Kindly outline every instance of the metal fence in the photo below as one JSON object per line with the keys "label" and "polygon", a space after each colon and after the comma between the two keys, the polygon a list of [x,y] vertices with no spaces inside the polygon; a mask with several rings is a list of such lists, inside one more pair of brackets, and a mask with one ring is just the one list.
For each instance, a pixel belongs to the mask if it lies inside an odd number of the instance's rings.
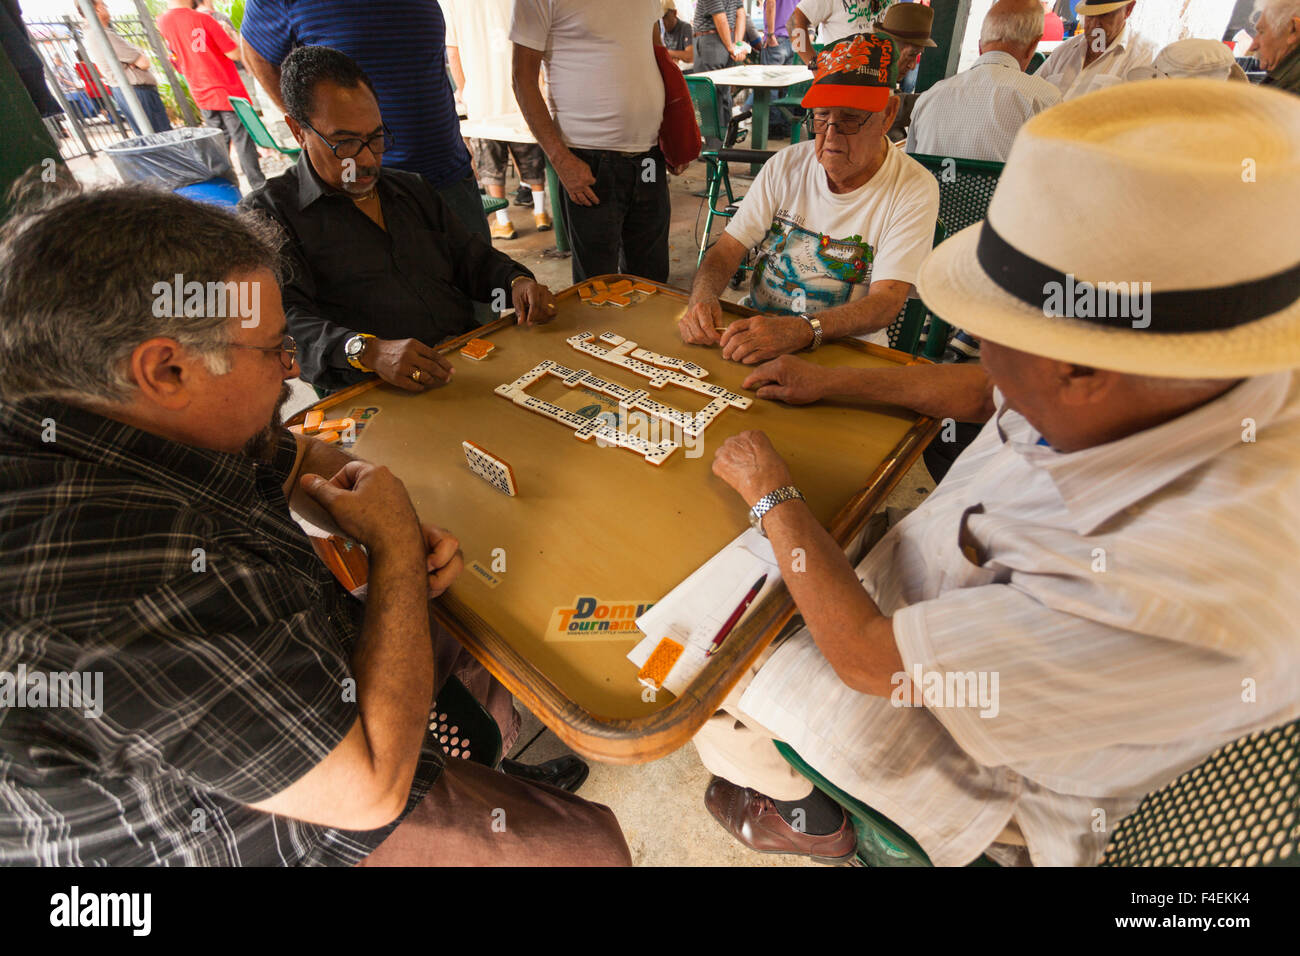
{"label": "metal fence", "polygon": [[[44,65],[48,87],[65,111],[44,120],[65,161],[80,156],[95,156],[98,151],[136,135],[127,104],[113,75],[103,75],[89,54],[93,43],[85,34],[92,27],[70,16],[57,20],[24,19],[35,48]],[[152,71],[158,79],[158,90],[173,126],[196,125],[199,113],[184,82],[173,72],[166,49],[152,22],[144,23],[139,16],[115,17],[109,28],[150,57]]]}

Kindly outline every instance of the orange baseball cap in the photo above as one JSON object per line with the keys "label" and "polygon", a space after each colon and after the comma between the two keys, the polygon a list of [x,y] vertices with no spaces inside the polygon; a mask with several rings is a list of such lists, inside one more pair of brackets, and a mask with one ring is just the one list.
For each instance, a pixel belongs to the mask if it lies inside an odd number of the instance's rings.
{"label": "orange baseball cap", "polygon": [[859,34],[844,38],[817,55],[813,84],[801,101],[803,108],[837,107],[879,112],[885,108],[897,82],[898,54],[896,44],[890,37],[877,34]]}

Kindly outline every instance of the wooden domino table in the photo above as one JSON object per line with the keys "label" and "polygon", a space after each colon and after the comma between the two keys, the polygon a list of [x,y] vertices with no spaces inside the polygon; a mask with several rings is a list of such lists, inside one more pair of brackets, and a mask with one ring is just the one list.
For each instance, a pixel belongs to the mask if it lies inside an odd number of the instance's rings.
{"label": "wooden domino table", "polygon": [[[938,430],[937,422],[894,407],[823,403],[798,408],[756,399],[748,409],[727,406],[709,425],[694,448],[681,447],[656,466],[634,450],[576,437],[573,428],[535,413],[496,392],[547,359],[570,370],[581,369],[694,414],[709,404],[709,396],[674,386],[647,388],[647,379],[575,349],[567,340],[580,332],[614,333],[662,356],[681,358],[709,370],[705,381],[736,393],[750,369],[724,360],[716,349],[682,344],[676,327],[687,296],[664,285],[622,308],[584,304],[576,286],[557,295],[558,317],[545,327],[517,327],[510,315],[473,333],[497,346],[483,361],[466,360],[457,353],[465,338],[441,346],[456,369],[451,384],[416,395],[373,380],[324,398],[315,409],[377,408],[353,450],[363,458],[388,465],[404,482],[422,519],[450,528],[461,541],[467,570],[435,605],[435,614],[516,696],[576,752],[607,762],[632,763],[654,760],[685,744],[794,612],[784,587],[753,607],[687,694],[677,699],[664,690],[647,701],[627,653],[641,637],[632,620],[748,527],[743,500],[710,471],[714,452],[727,436],[749,429],[765,430],[788,463],[815,514],[843,545],[855,536]],[[618,400],[606,394],[545,375],[527,389],[544,402],[584,417],[618,414]],[[809,358],[822,365],[867,367],[917,362],[905,353],[855,342],[826,345]],[[510,464],[519,489],[511,498],[470,472],[461,443],[468,440]],[[726,312],[739,316],[753,312],[724,302]],[[631,277],[605,276],[607,284]]]}

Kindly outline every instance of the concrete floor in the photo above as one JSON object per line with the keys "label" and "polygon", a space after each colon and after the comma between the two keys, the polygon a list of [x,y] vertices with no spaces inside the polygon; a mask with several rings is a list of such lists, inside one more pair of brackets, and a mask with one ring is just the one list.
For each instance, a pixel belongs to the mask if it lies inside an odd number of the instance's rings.
{"label": "concrete floor", "polygon": [[[583,797],[612,807],[622,825],[636,865],[656,866],[816,866],[812,861],[796,857],[756,854],[741,846],[714,822],[701,800],[710,776],[690,745],[669,756],[649,764],[630,766],[592,764],[590,775],[580,792]],[[694,273],[704,200],[695,195],[705,186],[705,166],[695,162],[684,175],[670,180],[673,211],[670,239],[670,284],[688,290]],[[496,240],[494,246],[531,269],[540,281],[557,291],[572,285],[570,259],[554,257],[554,232],[536,232],[530,209],[511,204],[508,211],[517,231],[515,240]],[[511,756],[534,764],[567,753],[568,749],[530,713],[522,709],[525,725]],[[915,507],[934,487],[923,465],[918,463],[904,478],[887,504],[904,508]],[[107,182],[117,178],[105,161],[80,159],[70,164],[83,182]],[[313,390],[297,380],[285,414],[290,414],[316,400]],[[742,166],[733,166],[732,183],[742,195],[750,181]],[[287,165],[281,156],[272,156],[263,162],[264,171],[271,176]],[[730,289],[723,297],[736,302],[743,294]],[[513,196],[516,182],[507,183],[507,197]],[[723,226],[715,223],[714,236]]]}

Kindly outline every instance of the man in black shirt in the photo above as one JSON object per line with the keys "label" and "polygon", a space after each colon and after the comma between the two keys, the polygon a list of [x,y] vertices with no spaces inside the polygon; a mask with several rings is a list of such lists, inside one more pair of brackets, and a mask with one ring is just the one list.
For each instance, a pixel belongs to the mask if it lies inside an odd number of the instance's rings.
{"label": "man in black shirt", "polygon": [[422,175],[380,166],[390,137],[369,80],[349,56],[326,47],[306,46],[295,49],[281,65],[281,87],[289,127],[303,149],[295,166],[246,198],[241,205],[268,214],[287,232],[291,277],[284,287],[284,307],[305,379],[318,387],[332,390],[354,383],[372,371],[388,382],[414,392],[448,380],[453,370],[432,346],[475,329],[473,301],[490,303],[497,312],[513,306],[521,323],[544,323],[555,316],[553,297],[526,269],[465,228]]}

